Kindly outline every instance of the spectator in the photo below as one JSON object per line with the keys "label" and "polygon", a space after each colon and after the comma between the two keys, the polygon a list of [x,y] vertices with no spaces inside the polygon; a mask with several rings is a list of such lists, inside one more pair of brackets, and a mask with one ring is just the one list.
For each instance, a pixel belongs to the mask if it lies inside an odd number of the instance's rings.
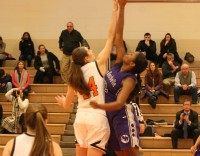
{"label": "spectator", "polygon": [[12,74],[12,83],[14,87],[14,88],[18,88],[24,90],[25,97],[26,96],[28,96],[28,94],[31,90],[30,83],[30,76],[27,70],[26,70],[24,61],[20,61],[16,64],[18,65],[16,66],[13,73]]}
{"label": "spectator", "polygon": [[155,63],[154,62],[150,62],[149,65],[147,72],[145,76],[145,90],[142,90],[141,94],[141,98],[144,98],[146,94],[149,98],[149,100],[148,101],[150,105],[151,103],[152,108],[156,108],[156,101],[159,94],[161,93],[167,97],[168,99],[169,97],[168,93],[165,92],[162,87],[162,75],[160,71],[158,69]]}
{"label": "spectator", "polygon": [[2,38],[0,35],[0,67],[2,67],[3,63],[3,62],[7,57],[8,54],[5,52],[6,47],[6,43],[4,43]]}
{"label": "spectator", "polygon": [[66,26],[67,26],[67,29],[62,31],[60,36],[59,39],[59,47],[62,52],[63,50],[63,54],[61,62],[61,71],[60,71],[62,79],[63,79],[64,83],[67,83],[69,78],[69,74],[71,66],[72,56],[71,57],[72,53],[73,50],[81,45],[89,48],[89,46],[86,41],[78,31],[74,29],[74,26],[72,22],[68,22]]}
{"label": "spectator", "polygon": [[[60,68],[60,64],[58,59],[53,53],[48,51],[45,47],[45,46],[41,44],[40,46],[39,44],[38,51],[39,49],[38,53],[35,58],[34,65],[35,69],[37,69],[37,72],[34,78],[34,83],[39,83],[43,84],[44,82],[44,76],[47,76],[48,78],[48,82],[49,84],[53,84],[53,75],[58,72]],[[56,68],[54,68],[54,63],[56,64]]]}
{"label": "spectator", "polygon": [[46,126],[48,113],[47,114],[47,110],[45,106],[41,104],[32,104],[30,105],[29,105],[25,114],[25,121],[27,129],[27,132],[18,136],[15,138],[9,141],[6,145],[3,152],[3,156],[17,155],[28,156],[62,156],[62,152],[61,149],[58,144],[53,141],[51,136],[48,131]]}
{"label": "spectator", "polygon": [[176,75],[175,80],[174,97],[175,103],[178,104],[179,102],[179,96],[182,95],[192,95],[192,104],[196,104],[197,102],[197,91],[196,80],[196,76],[194,72],[193,71],[189,71],[189,66],[187,64],[183,64],[181,67],[181,71],[179,71]]}
{"label": "spectator", "polygon": [[199,135],[198,124],[198,113],[195,111],[191,109],[191,103],[190,101],[186,99],[183,104],[183,109],[180,111],[176,113],[176,119],[174,124],[174,128],[171,133],[171,138],[173,149],[177,149],[178,145],[178,138],[193,138],[194,143],[195,143]]}
{"label": "spectator", "polygon": [[9,91],[11,88],[12,90],[12,76],[11,78],[10,74],[6,74],[4,70],[5,69],[0,69],[0,91],[1,93],[5,93]]}
{"label": "spectator", "polygon": [[181,66],[182,62],[182,59],[180,58],[178,53],[177,50],[175,39],[173,39],[170,33],[168,33],[164,36],[166,37],[161,41],[160,46],[160,53],[158,57],[158,61],[157,64],[159,64],[159,67],[162,67],[162,65],[167,59],[167,54],[170,53],[174,54],[174,60],[178,62]]}
{"label": "spectator", "polygon": [[28,32],[24,32],[24,33],[19,44],[19,48],[21,52],[19,59],[19,60],[23,60],[23,61],[27,60],[28,67],[32,66],[31,65],[31,62],[32,60],[35,56],[34,44],[29,33]]}
{"label": "spectator", "polygon": [[12,116],[6,117],[2,122],[2,126],[4,129],[3,133],[20,133],[25,130],[24,125],[24,116],[23,114],[28,106],[29,102],[29,100],[25,98],[24,91],[19,89],[20,88],[13,88],[5,94],[6,98],[12,103],[13,107],[12,112]]}
{"label": "spectator", "polygon": [[176,73],[180,70],[180,64],[178,62],[174,61],[174,54],[170,53],[168,54],[167,55],[167,61],[164,62],[162,66],[163,80],[163,84],[165,91],[169,92],[169,90],[170,86],[174,85]]}
{"label": "spectator", "polygon": [[156,45],[155,41],[151,40],[151,34],[149,33],[145,33],[144,36],[144,40],[141,40],[138,44],[137,49],[136,47],[136,51],[143,52],[146,56],[147,60],[149,60],[155,63],[156,63],[158,56],[156,53]]}

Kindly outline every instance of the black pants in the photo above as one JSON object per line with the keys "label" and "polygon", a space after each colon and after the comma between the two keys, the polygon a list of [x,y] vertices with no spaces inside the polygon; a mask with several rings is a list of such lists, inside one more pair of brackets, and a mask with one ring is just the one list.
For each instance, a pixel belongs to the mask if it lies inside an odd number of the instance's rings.
{"label": "black pants", "polygon": [[[178,145],[178,138],[183,138],[183,135],[184,133],[182,129],[173,129],[171,133],[171,137],[172,145],[173,149],[177,149]],[[199,135],[199,130],[198,129],[194,129],[194,130],[188,132],[188,138],[193,138],[193,142],[195,143]]]}
{"label": "black pants", "polygon": [[53,84],[53,80],[54,70],[53,70],[50,68],[45,68],[45,72],[43,72],[39,70],[37,71],[35,76],[34,79],[34,83],[39,84],[43,84],[44,82],[44,77],[47,76],[48,78],[48,82],[46,83],[51,84]]}

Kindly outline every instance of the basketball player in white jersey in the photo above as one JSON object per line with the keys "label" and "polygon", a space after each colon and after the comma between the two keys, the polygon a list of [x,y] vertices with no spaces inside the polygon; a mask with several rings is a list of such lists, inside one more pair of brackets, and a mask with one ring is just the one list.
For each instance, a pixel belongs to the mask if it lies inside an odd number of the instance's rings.
{"label": "basketball player in white jersey", "polygon": [[105,152],[105,146],[109,138],[110,132],[109,125],[107,119],[106,114],[104,110],[96,109],[91,108],[90,103],[89,105],[91,99],[94,99],[99,102],[104,102],[104,84],[103,77],[106,73],[106,67],[107,61],[110,55],[115,37],[117,19],[118,11],[118,5],[124,5],[123,1],[127,0],[113,0],[113,11],[112,20],[109,31],[108,37],[104,48],[97,57],[96,62],[93,52],[89,49],[85,47],[80,47],[75,49],[72,54],[72,59],[73,59],[71,75],[69,81],[66,97],[62,96],[57,96],[56,99],[60,106],[66,108],[70,107],[75,94],[77,93],[78,97],[78,108],[74,125],[76,140],[77,138],[76,153],[77,156],[102,156]]}

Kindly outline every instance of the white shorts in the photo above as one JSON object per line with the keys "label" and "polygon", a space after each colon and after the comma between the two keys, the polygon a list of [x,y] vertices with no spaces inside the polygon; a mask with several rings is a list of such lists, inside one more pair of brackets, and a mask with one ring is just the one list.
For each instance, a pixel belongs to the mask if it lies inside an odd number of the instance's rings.
{"label": "white shorts", "polygon": [[[84,112],[77,112],[76,117],[74,124],[75,135],[78,143],[80,146],[81,147],[86,148],[90,148],[94,147],[93,144],[94,144],[102,149],[105,149],[105,147],[108,141],[110,134],[110,130],[108,122],[107,117],[103,115],[98,113]],[[99,143],[96,142],[100,142],[101,143]]]}

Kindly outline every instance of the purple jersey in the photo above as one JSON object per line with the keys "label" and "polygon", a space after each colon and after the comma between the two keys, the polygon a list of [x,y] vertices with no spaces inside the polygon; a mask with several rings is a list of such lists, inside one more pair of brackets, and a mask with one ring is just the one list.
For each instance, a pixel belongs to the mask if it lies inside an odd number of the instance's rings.
{"label": "purple jersey", "polygon": [[108,103],[106,102],[111,102],[116,101],[118,94],[120,91],[122,87],[122,82],[125,78],[130,77],[136,80],[136,76],[130,73],[122,72],[120,72],[120,71],[122,64],[123,63],[119,63],[117,64],[116,64],[109,70],[105,76],[105,102]]}
{"label": "purple jersey", "polygon": [[[107,115],[111,131],[111,135],[108,144],[108,149],[118,151],[127,148],[132,148],[136,146],[140,147],[139,146],[139,124],[135,114],[133,106],[129,104],[124,104],[124,105],[121,110],[113,111],[107,111]],[[105,101],[107,102],[111,102],[116,101],[118,95],[122,87],[122,81],[126,78],[130,77],[136,80],[136,76],[130,73],[125,73],[120,71],[122,64],[120,63],[113,66],[110,71],[106,74],[105,79]]]}

